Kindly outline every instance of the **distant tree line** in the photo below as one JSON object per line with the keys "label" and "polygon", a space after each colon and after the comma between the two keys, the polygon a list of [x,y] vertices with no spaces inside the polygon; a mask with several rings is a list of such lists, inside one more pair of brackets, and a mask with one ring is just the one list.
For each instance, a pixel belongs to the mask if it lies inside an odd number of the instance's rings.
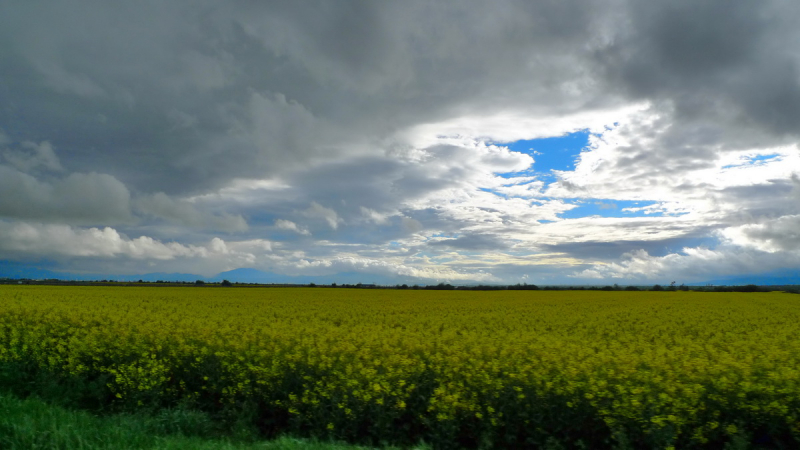
{"label": "distant tree line", "polygon": [[520,290],[565,291],[665,291],[722,292],[759,292],[782,291],[789,293],[800,294],[800,286],[796,285],[766,286],[759,286],[755,284],[727,286],[688,286],[684,284],[677,285],[674,281],[667,285],[656,284],[652,286],[621,286],[617,284],[601,286],[584,286],[552,285],[538,286],[534,284],[494,285],[465,285],[455,286],[449,283],[443,282],[433,285],[411,285],[406,284],[388,285],[379,285],[370,283],[342,284],[332,283],[328,285],[312,283],[304,284],[273,283],[271,284],[232,282],[225,280],[218,282],[208,282],[203,280],[189,281],[173,281],[159,280],[151,282],[141,280],[135,281],[100,280],[88,281],[49,279],[40,280],[28,279],[0,278],[0,284],[74,285],[151,286],[237,287],[297,287],[371,289],[432,290],[485,291]]}

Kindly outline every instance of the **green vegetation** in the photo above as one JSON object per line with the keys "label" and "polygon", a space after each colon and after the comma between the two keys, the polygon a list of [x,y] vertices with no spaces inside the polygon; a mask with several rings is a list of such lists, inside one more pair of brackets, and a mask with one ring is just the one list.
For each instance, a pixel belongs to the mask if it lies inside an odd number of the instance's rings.
{"label": "green vegetation", "polygon": [[712,293],[686,292],[672,285],[665,293],[609,290],[567,292],[514,290],[479,292],[453,290],[281,289],[126,289],[107,287],[10,286],[0,289],[0,385],[23,397],[32,395],[92,411],[179,417],[177,432],[201,439],[243,440],[288,435],[372,445],[429,443],[435,448],[619,448],[703,448],[748,445],[796,448],[800,438],[800,308],[796,295],[754,292]]}
{"label": "green vegetation", "polygon": [[209,429],[215,429],[207,416],[197,411],[178,409],[163,410],[154,415],[134,414],[117,414],[105,416],[97,416],[85,411],[76,411],[53,405],[36,398],[20,399],[9,394],[0,393],[0,448],[7,450],[49,449],[56,450],[126,450],[130,449],[165,450],[355,450],[367,448],[344,444],[328,443],[284,437],[269,441],[260,441],[254,435],[243,435],[227,437],[210,436]]}

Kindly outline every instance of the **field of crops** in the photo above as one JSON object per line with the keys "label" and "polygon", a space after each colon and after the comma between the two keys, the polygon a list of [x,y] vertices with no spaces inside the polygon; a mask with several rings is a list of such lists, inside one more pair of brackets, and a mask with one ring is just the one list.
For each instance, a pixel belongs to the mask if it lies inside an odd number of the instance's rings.
{"label": "field of crops", "polygon": [[109,408],[163,407],[181,404],[204,410],[223,420],[246,420],[270,434],[287,432],[363,442],[413,444],[423,440],[437,447],[507,447],[534,446],[667,448],[743,442],[795,445],[800,441],[800,296],[778,293],[747,293],[540,291],[471,292],[286,288],[194,288],[0,286],[0,363],[20,378],[45,375]]}

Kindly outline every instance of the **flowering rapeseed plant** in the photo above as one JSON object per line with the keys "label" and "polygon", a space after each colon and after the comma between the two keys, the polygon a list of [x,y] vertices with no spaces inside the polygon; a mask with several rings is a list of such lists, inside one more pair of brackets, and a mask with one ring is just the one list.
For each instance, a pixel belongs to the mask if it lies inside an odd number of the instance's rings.
{"label": "flowering rapeseed plant", "polygon": [[482,292],[248,288],[238,289],[0,286],[0,363],[27,362],[50,374],[78,377],[107,376],[109,397],[121,404],[193,402],[203,408],[223,408],[251,400],[263,411],[286,412],[286,426],[337,437],[357,438],[367,422],[378,433],[417,433],[421,437],[466,435],[498,442],[544,436],[577,420],[592,421],[611,437],[623,433],[666,447],[676,442],[701,444],[742,433],[748,427],[770,426],[800,434],[800,306],[795,297],[774,293],[750,293],[523,291]]}

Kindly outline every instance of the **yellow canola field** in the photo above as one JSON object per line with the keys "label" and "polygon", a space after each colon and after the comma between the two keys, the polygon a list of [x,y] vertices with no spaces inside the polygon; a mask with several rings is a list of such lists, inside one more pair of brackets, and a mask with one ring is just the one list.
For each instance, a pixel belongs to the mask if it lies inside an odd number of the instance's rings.
{"label": "yellow canola field", "polygon": [[778,424],[797,433],[800,415],[800,296],[775,293],[612,292],[590,291],[420,291],[301,288],[89,287],[0,286],[0,363],[26,363],[59,376],[85,378],[107,376],[107,387],[114,402],[191,402],[213,408],[253,399],[263,409],[285,412],[294,429],[320,430],[344,437],[359,433],[359,424],[368,421],[395,428],[409,422],[430,430],[450,429],[452,433],[534,433],[561,417],[567,422],[590,416],[612,430],[666,435],[669,442],[684,438],[699,444],[716,435],[734,435],[749,424]]}

